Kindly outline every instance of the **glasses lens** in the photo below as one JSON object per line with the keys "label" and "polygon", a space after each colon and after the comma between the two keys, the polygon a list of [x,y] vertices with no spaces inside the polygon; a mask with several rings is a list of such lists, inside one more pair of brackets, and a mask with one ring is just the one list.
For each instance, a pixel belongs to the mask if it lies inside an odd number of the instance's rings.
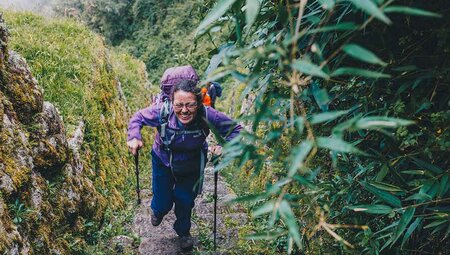
{"label": "glasses lens", "polygon": [[186,104],[180,103],[176,103],[172,106],[174,106],[174,109],[179,110],[184,108],[185,107],[190,110],[195,110],[195,109],[197,105],[197,103],[195,102],[191,102],[189,103],[184,103]]}
{"label": "glasses lens", "polygon": [[197,104],[196,102],[191,102],[193,103],[186,103],[186,107],[189,109],[196,109],[194,108],[198,105]]}

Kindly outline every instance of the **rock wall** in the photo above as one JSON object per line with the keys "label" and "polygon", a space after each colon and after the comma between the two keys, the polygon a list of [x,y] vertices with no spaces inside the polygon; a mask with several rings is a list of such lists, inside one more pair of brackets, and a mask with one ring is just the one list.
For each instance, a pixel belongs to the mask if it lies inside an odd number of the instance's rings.
{"label": "rock wall", "polygon": [[106,203],[105,198],[97,192],[92,182],[87,176],[79,159],[78,149],[83,138],[83,124],[82,122],[72,138],[67,138],[64,126],[57,109],[49,102],[43,102],[43,93],[36,80],[32,75],[25,60],[15,52],[8,50],[8,32],[0,12],[0,254],[70,254],[70,245],[68,235],[83,232],[87,220],[100,220]]}

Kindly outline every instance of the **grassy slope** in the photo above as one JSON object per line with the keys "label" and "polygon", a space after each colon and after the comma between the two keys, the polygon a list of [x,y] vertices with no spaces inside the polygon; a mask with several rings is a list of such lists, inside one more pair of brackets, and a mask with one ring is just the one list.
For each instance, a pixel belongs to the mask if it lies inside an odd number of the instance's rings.
{"label": "grassy slope", "polygon": [[[69,136],[81,119],[85,122],[85,137],[83,146],[82,159],[85,169],[89,174],[97,189],[107,200],[104,223],[115,216],[118,209],[125,206],[126,197],[134,196],[134,176],[131,157],[129,157],[125,144],[126,140],[126,128],[129,117],[129,113],[125,107],[123,101],[119,100],[116,77],[120,79],[125,94],[132,103],[131,110],[135,110],[138,105],[142,106],[146,103],[145,90],[146,78],[145,65],[139,61],[122,52],[107,49],[104,44],[103,39],[79,23],[70,20],[58,19],[48,19],[29,13],[18,13],[6,11],[4,17],[11,35],[8,49],[16,51],[26,59],[34,76],[44,91],[44,99],[53,103],[58,109],[63,117]],[[100,223],[93,220],[82,234],[88,243],[96,243],[99,235],[94,235]],[[110,228],[107,235],[118,234],[123,228]]]}

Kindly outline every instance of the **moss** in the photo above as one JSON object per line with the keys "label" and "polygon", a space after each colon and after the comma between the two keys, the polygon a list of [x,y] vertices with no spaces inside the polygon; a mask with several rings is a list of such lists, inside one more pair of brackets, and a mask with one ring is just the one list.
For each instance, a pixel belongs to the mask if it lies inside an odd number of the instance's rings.
{"label": "moss", "polygon": [[[29,71],[16,68],[24,63],[10,61],[6,70],[1,68],[0,73],[6,74],[7,85],[2,83],[0,94],[0,112],[22,122],[21,127],[13,127],[16,131],[10,132],[2,126],[0,131],[1,149],[1,159],[9,158],[9,162],[4,160],[5,173],[12,177],[16,192],[30,192],[30,174],[43,175],[35,180],[35,191],[43,199],[27,220],[23,230],[31,244],[32,254],[49,254],[52,249],[57,250],[62,254],[71,254],[82,251],[85,247],[86,240],[93,238],[92,234],[104,219],[104,211],[122,209],[125,204],[125,197],[134,191],[129,181],[133,173],[131,158],[127,157],[126,138],[125,134],[129,113],[119,94],[117,83],[117,74],[124,80],[124,89],[131,93],[133,88],[143,92],[146,81],[145,69],[142,63],[123,54],[110,65],[110,55],[120,55],[106,49],[103,40],[83,26],[72,21],[44,19],[31,14],[4,12],[12,35],[9,47],[24,56],[36,78],[45,91],[44,99],[53,102],[61,113],[65,125],[76,126],[81,118],[85,123],[84,142],[80,151],[80,162],[74,160],[61,138],[64,132],[53,132],[53,127],[49,126],[43,116],[47,114],[46,110],[42,111],[42,99]],[[17,146],[29,156],[33,150],[33,168],[17,168],[14,153]],[[3,194],[2,196],[12,200],[16,194]],[[138,93],[140,102],[144,101],[145,93]],[[85,226],[86,222],[94,222],[90,229]],[[78,169],[78,163],[82,163],[83,167]],[[25,141],[21,141],[20,136],[25,136]],[[60,139],[55,143],[49,139]]]}
{"label": "moss", "polygon": [[[22,186],[29,181],[31,169],[27,167],[23,166],[20,166],[17,161],[12,158],[5,157],[4,159],[3,157],[3,163],[5,168],[4,171],[7,175],[9,175],[12,181],[14,191],[17,191],[18,188]],[[5,153],[4,155],[9,155]]]}
{"label": "moss", "polygon": [[6,87],[4,88],[5,94],[13,105],[21,122],[26,123],[30,123],[34,114],[42,111],[42,105],[43,101],[42,94],[40,90],[35,83],[30,74],[27,70],[27,66],[24,60],[15,53],[10,55],[9,64],[4,73],[4,80]]}
{"label": "moss", "polygon": [[49,179],[53,178],[60,173],[63,166],[67,163],[69,154],[66,146],[59,144],[53,145],[48,139],[44,139],[39,142],[39,151],[38,155],[33,158],[36,170],[39,171]]}
{"label": "moss", "polygon": [[126,99],[129,105],[131,112],[133,112],[142,107],[149,104],[148,100],[151,94],[156,94],[160,91],[154,86],[153,91],[149,89],[149,85],[147,79],[147,74],[145,64],[141,61],[135,59],[129,55],[122,49],[117,49],[107,52],[113,67],[114,72],[117,74],[118,81],[120,81]]}
{"label": "moss", "polygon": [[13,242],[17,243],[20,242],[20,236],[16,228],[12,222],[12,220],[7,209],[7,207],[2,197],[0,195],[0,252],[2,252],[6,250],[10,247]]}
{"label": "moss", "polygon": [[2,130],[3,126],[3,116],[5,113],[5,107],[3,102],[6,101],[6,100],[2,92],[0,90],[0,130]]}

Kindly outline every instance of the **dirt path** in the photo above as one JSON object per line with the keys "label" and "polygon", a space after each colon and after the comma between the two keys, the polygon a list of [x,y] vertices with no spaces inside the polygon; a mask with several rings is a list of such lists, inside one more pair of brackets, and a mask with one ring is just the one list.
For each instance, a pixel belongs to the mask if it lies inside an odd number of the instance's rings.
{"label": "dirt path", "polygon": [[205,180],[202,194],[199,195],[195,201],[191,233],[196,241],[192,252],[182,252],[179,246],[178,238],[172,227],[175,220],[175,216],[173,210],[166,216],[160,226],[154,227],[151,224],[151,211],[150,207],[151,195],[151,191],[147,189],[142,191],[143,200],[142,205],[138,207],[133,223],[133,232],[141,238],[141,242],[138,249],[138,254],[147,255],[203,254],[231,254],[229,252],[238,240],[237,227],[245,223],[248,217],[239,206],[226,206],[225,202],[235,197],[231,189],[227,187],[223,179],[219,176],[218,187],[217,234],[217,251],[213,252],[213,210],[214,206],[213,195],[214,188],[213,169],[209,163],[205,170]]}

